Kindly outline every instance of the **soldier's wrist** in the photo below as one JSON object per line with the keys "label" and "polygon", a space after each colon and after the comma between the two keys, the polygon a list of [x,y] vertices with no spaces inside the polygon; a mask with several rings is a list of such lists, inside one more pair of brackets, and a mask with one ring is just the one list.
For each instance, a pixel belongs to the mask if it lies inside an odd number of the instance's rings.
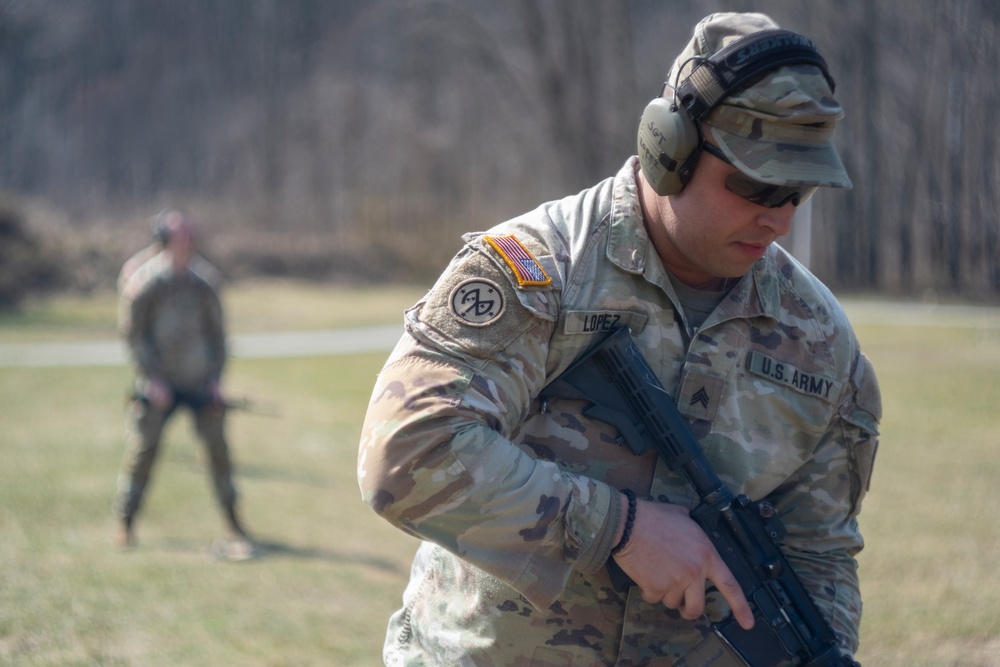
{"label": "soldier's wrist", "polygon": [[620,529],[620,533],[615,545],[611,551],[611,555],[613,556],[621,552],[628,544],[631,538],[637,511],[637,497],[635,493],[629,489],[624,489],[620,492],[627,498],[627,506],[623,505],[625,509],[624,516],[624,521]]}

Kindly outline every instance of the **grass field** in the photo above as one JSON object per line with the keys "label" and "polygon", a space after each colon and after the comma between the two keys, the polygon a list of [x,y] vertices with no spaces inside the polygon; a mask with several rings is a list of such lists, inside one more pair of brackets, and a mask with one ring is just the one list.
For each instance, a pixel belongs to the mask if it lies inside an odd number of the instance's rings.
{"label": "grass field", "polygon": [[[0,368],[0,665],[269,665],[378,666],[386,618],[398,603],[416,543],[377,519],[360,501],[355,476],[356,447],[365,405],[385,353],[293,359],[233,360],[227,376],[228,391],[276,409],[277,417],[236,412],[229,422],[247,524],[265,546],[260,558],[238,563],[213,560],[210,547],[222,526],[186,415],[171,425],[138,528],[139,547],[127,553],[113,549],[110,504],[121,451],[124,422],[123,395],[130,376],[125,367]],[[879,371],[885,406],[881,451],[861,522],[869,545],[859,558],[866,603],[860,658],[867,667],[995,667],[1000,664],[1000,585],[993,568],[1000,551],[1000,521],[995,510],[1000,478],[1000,324],[957,328],[905,326],[864,318],[857,332]],[[227,297],[231,330],[236,333],[399,322],[401,310],[419,295],[419,289],[347,291],[280,283],[232,288]],[[110,296],[36,303],[20,315],[0,317],[0,343],[96,339],[114,336],[114,304]]]}

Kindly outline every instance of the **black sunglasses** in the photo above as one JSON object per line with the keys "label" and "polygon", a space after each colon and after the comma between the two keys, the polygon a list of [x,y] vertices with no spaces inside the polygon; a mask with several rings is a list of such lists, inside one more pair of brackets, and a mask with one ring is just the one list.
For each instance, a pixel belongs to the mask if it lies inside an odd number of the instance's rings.
{"label": "black sunglasses", "polygon": [[[758,205],[769,208],[779,208],[790,202],[796,207],[808,200],[818,189],[814,186],[784,186],[765,183],[752,179],[737,168],[737,171],[727,177],[725,183],[726,189],[746,200]],[[702,147],[710,154],[731,166],[735,166],[719,148],[707,142],[703,142]]]}

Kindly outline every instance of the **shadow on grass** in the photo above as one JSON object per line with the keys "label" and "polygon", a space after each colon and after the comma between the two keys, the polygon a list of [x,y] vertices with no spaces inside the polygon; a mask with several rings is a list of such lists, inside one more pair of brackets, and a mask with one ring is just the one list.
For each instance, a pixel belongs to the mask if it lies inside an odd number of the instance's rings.
{"label": "shadow on grass", "polygon": [[408,573],[408,568],[401,567],[398,563],[394,563],[380,558],[362,554],[345,554],[326,549],[311,547],[299,547],[284,543],[264,540],[256,540],[255,544],[257,548],[256,559],[264,559],[274,557],[289,557],[299,559],[321,560],[334,563],[362,565],[386,572],[404,575]]}
{"label": "shadow on grass", "polygon": [[272,466],[255,465],[236,462],[235,476],[244,478],[267,481],[286,482],[319,488],[331,488],[333,484],[330,478],[326,476],[304,474],[300,471],[287,470]]}
{"label": "shadow on grass", "polygon": [[252,557],[236,560],[220,555],[214,545],[206,546],[204,542],[194,542],[190,540],[174,538],[163,538],[150,542],[145,542],[126,551],[138,553],[144,551],[176,554],[201,555],[212,562],[232,562],[236,564],[280,558],[288,558],[319,561],[340,564],[360,565],[384,572],[401,575],[408,575],[409,566],[404,567],[399,564],[368,554],[348,554],[318,547],[296,546],[291,544],[259,538],[254,538],[254,553]]}
{"label": "shadow on grass", "polygon": [[[306,473],[300,470],[283,469],[276,466],[247,463],[240,461],[237,454],[234,458],[234,477],[273,482],[285,482],[317,488],[333,488],[333,483],[329,476]],[[171,465],[188,472],[203,475],[208,469],[200,443],[193,443],[189,448],[185,442],[183,448],[170,443],[170,449],[161,453],[160,456]]]}

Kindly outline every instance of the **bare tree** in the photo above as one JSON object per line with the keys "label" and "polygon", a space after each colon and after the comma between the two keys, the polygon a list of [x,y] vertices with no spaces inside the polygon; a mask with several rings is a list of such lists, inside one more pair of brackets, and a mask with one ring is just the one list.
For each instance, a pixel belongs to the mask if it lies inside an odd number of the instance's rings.
{"label": "bare tree", "polygon": [[[503,3],[474,0],[179,0],[166,4],[132,0],[56,0],[40,3],[0,0],[0,188],[58,205],[79,228],[122,211],[134,218],[181,197],[207,209],[229,236],[267,232],[314,253],[345,253],[384,263],[435,266],[456,247],[460,232],[485,226],[610,175],[634,152],[636,122],[697,20],[718,7],[709,0],[667,4],[658,0],[519,0]],[[992,0],[941,3],[934,0],[881,0],[877,2],[746,0],[727,4],[732,10],[761,11],[816,40],[831,66],[847,115],[835,138],[856,186],[852,191],[824,193],[814,199],[812,268],[834,287],[918,293],[928,289],[970,296],[1000,296],[1000,228],[996,216],[1000,170],[992,113],[1000,96],[996,42],[1000,10]]]}

